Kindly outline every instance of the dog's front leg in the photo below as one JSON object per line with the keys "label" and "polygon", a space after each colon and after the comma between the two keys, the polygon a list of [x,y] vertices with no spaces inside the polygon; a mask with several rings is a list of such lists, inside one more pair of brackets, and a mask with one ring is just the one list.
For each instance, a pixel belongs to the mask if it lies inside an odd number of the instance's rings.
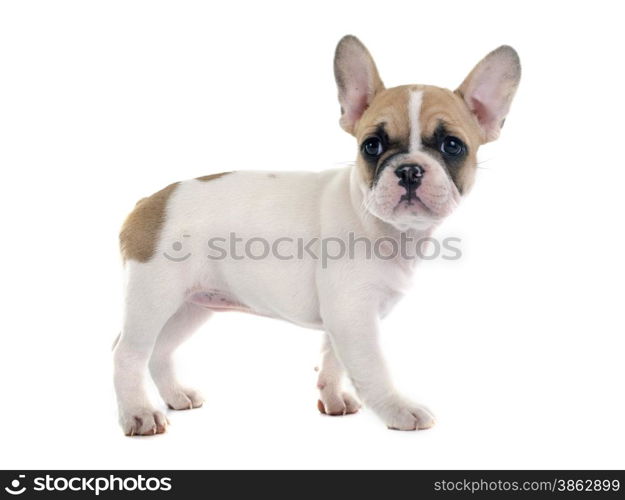
{"label": "dog's front leg", "polygon": [[356,413],[360,407],[359,402],[351,395],[343,390],[342,385],[345,373],[345,369],[335,353],[330,338],[328,334],[324,334],[320,365],[317,385],[319,392],[318,408],[320,412],[328,415],[337,416]]}
{"label": "dog's front leg", "polygon": [[322,310],[325,327],[329,333],[333,348],[344,366],[361,400],[377,414],[390,429],[407,430],[427,429],[434,424],[434,419],[428,408],[411,402],[397,393],[393,386],[379,345],[377,308],[371,303],[356,303],[349,300],[329,301]]}

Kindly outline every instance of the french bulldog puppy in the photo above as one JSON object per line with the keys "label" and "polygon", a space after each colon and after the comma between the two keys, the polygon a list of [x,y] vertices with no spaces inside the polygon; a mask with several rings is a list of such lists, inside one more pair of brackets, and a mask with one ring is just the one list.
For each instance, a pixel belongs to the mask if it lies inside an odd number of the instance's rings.
{"label": "french bulldog puppy", "polygon": [[[382,242],[376,248],[393,250],[393,242],[409,236],[414,242],[427,237],[456,208],[475,180],[477,150],[483,144],[498,138],[521,76],[519,55],[509,46],[499,47],[480,61],[455,91],[428,85],[405,85],[386,89],[368,49],[354,36],[345,36],[336,47],[334,67],[341,109],[340,126],[357,140],[357,159],[353,166],[316,173],[300,172],[233,171],[175,183],[139,202],[122,227],[120,239],[126,277],[123,328],[114,349],[114,380],[122,429],[127,436],[164,433],[168,420],[148,399],[145,386],[149,372],[167,406],[179,410],[201,407],[203,400],[199,393],[178,382],[171,357],[178,346],[215,312],[241,311],[284,320],[325,333],[318,379],[319,411],[333,416],[357,412],[361,400],[391,429],[408,430],[427,429],[435,423],[430,410],[403,397],[393,387],[379,345],[379,323],[408,288],[418,256],[413,252],[387,252],[383,259],[372,256],[367,242]],[[329,253],[332,243],[340,250],[349,241],[354,243],[342,258],[318,258],[319,251]],[[359,399],[344,390],[342,383],[347,374]]]}

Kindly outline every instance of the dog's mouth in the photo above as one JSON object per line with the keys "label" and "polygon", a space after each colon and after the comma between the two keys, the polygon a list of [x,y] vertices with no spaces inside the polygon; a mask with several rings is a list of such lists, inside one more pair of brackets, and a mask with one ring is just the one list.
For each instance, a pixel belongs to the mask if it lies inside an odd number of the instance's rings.
{"label": "dog's mouth", "polygon": [[416,215],[425,215],[429,217],[435,217],[438,215],[413,191],[409,191],[401,196],[399,201],[394,208],[393,211],[395,213],[400,210],[407,210],[414,213]]}
{"label": "dog's mouth", "polygon": [[398,205],[404,202],[408,205],[412,205],[416,202],[423,203],[419,198],[416,193],[416,189],[408,189],[406,193],[403,194],[400,198]]}

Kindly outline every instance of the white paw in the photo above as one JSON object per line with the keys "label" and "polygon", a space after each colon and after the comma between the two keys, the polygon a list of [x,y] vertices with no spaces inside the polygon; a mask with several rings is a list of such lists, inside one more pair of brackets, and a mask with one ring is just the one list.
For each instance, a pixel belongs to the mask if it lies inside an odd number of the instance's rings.
{"label": "white paw", "polygon": [[420,430],[427,429],[433,426],[435,422],[433,414],[426,407],[411,402],[399,397],[394,397],[375,407],[374,410],[382,419],[386,424],[389,429],[398,430]]}
{"label": "white paw", "polygon": [[120,412],[120,424],[126,436],[144,435],[150,435],[161,434],[165,432],[169,423],[164,414],[149,407],[142,407]]}
{"label": "white paw", "polygon": [[192,389],[179,387],[172,387],[171,389],[160,393],[164,400],[169,407],[174,410],[188,410],[201,407],[204,403],[204,399],[199,392]]}
{"label": "white paw", "polygon": [[356,413],[361,407],[360,403],[352,396],[348,393],[322,391],[317,406],[319,411],[323,414],[334,416],[341,416]]}

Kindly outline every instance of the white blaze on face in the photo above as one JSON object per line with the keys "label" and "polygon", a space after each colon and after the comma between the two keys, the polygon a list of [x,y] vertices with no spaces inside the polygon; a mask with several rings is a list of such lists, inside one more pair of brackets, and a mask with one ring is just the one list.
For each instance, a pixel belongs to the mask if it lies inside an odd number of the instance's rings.
{"label": "white blaze on face", "polygon": [[422,146],[421,141],[421,132],[420,115],[423,95],[423,91],[419,90],[413,90],[410,94],[408,108],[410,127],[409,149],[411,153],[420,150]]}

